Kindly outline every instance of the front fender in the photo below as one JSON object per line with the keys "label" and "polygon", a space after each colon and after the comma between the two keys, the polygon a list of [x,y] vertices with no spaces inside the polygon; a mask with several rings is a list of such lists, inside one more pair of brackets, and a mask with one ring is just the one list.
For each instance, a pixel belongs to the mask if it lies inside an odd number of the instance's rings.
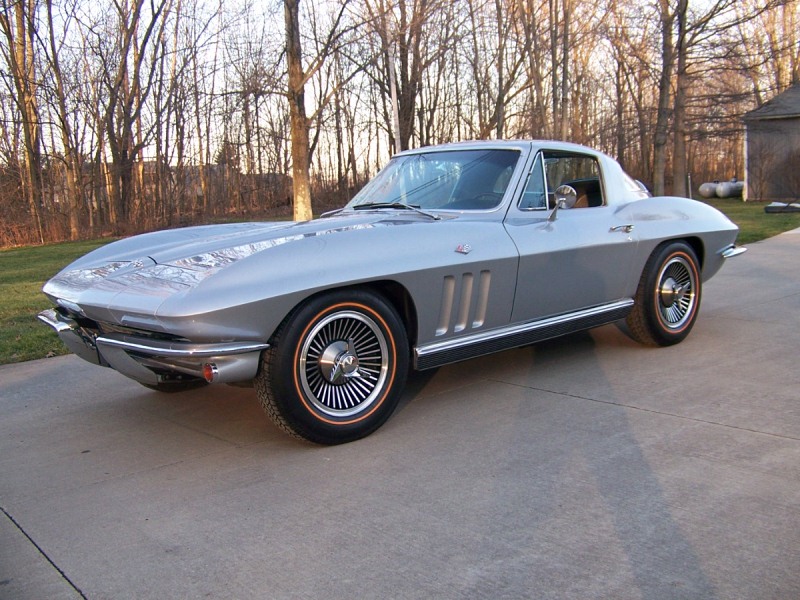
{"label": "front fender", "polygon": [[220,333],[232,339],[268,340],[288,313],[307,298],[326,290],[383,281],[395,282],[407,291],[416,308],[419,329],[415,337],[421,340],[452,333],[442,326],[443,295],[448,295],[451,303],[467,294],[478,294],[478,290],[461,290],[462,281],[486,272],[491,286],[486,301],[488,305],[481,327],[506,324],[512,307],[518,255],[501,222],[460,222],[455,220],[405,224],[401,226],[371,227],[337,234],[311,237],[255,254],[209,277],[193,289],[166,299],[156,313],[166,330],[178,332],[189,339],[217,339]]}

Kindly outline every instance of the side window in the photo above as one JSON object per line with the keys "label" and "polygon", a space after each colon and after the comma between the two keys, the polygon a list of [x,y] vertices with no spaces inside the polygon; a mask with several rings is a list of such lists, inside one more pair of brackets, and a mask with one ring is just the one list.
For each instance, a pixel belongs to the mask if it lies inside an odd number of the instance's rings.
{"label": "side window", "polygon": [[545,185],[542,153],[540,152],[536,157],[527,183],[522,197],[519,204],[519,208],[524,210],[539,209],[543,209],[547,207],[547,191]]}
{"label": "side window", "polygon": [[599,164],[595,158],[589,156],[559,152],[544,152],[544,169],[546,177],[548,199],[553,200],[555,191],[560,185],[568,185],[576,190],[577,198],[574,208],[598,207],[605,205],[601,181]]}

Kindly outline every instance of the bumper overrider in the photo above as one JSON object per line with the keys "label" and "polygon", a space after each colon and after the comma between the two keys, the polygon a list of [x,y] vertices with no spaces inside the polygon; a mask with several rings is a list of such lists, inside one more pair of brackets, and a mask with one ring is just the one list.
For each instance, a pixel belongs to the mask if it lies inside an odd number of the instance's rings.
{"label": "bumper overrider", "polygon": [[255,342],[196,343],[181,341],[156,339],[124,333],[99,333],[82,325],[79,321],[55,309],[50,309],[39,313],[38,318],[56,331],[63,343],[74,353],[83,359],[94,364],[110,367],[128,377],[146,385],[156,385],[174,380],[175,374],[186,375],[211,382],[232,383],[252,380],[257,374],[261,353],[270,344]]}
{"label": "bumper overrider", "polygon": [[721,256],[726,259],[732,258],[740,255],[747,251],[747,247],[737,246],[735,244],[731,244],[721,252]]}

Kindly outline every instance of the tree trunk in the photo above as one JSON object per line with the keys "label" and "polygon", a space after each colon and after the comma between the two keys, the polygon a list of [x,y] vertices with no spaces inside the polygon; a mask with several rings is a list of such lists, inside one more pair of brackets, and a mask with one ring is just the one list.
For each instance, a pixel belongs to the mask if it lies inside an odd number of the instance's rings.
{"label": "tree trunk", "polygon": [[625,154],[626,152],[626,140],[624,118],[625,94],[622,58],[617,56],[617,61],[615,73],[615,89],[616,93],[615,104],[616,149],[617,160],[623,168],[626,168]]}
{"label": "tree trunk", "polygon": [[497,88],[498,89],[495,106],[496,128],[496,138],[501,140],[504,136],[505,124],[505,104],[506,100],[505,95],[504,63],[505,57],[505,33],[503,29],[503,24],[504,20],[503,9],[504,4],[502,0],[495,0],[495,8],[497,20],[497,42],[498,46],[497,59],[497,75],[498,79]]}
{"label": "tree trunk", "polygon": [[686,38],[687,34],[687,20],[688,0],[679,0],[676,14],[678,22],[678,38],[676,52],[677,56],[676,83],[676,93],[674,106],[673,164],[673,196],[689,197],[691,193],[687,189],[686,124],[687,48]]}
{"label": "tree trunk", "polygon": [[299,0],[284,0],[284,9],[286,32],[286,52],[288,71],[288,98],[290,110],[291,147],[294,196],[294,220],[299,221],[311,220],[312,216],[309,169],[309,126],[304,104],[304,75],[302,63],[302,51],[299,24]]}
{"label": "tree trunk", "polygon": [[557,0],[548,0],[549,14],[550,48],[551,69],[552,111],[553,132],[554,138],[561,131],[560,118],[562,118],[559,111],[560,105],[559,93],[560,89],[558,79],[558,4]]}
{"label": "tree trunk", "polygon": [[562,55],[561,99],[561,109],[560,113],[561,121],[561,139],[565,141],[569,139],[568,103],[569,89],[570,37],[570,23],[571,19],[570,0],[562,0],[563,4],[563,22]]}
{"label": "tree trunk", "polygon": [[675,15],[671,13],[668,0],[659,0],[661,11],[662,45],[662,67],[659,84],[659,97],[653,147],[654,153],[653,192],[655,196],[662,196],[665,192],[665,176],[667,157],[667,145],[669,129],[670,112],[669,107],[671,92],[671,79],[674,60],[674,52],[672,38],[672,29]]}

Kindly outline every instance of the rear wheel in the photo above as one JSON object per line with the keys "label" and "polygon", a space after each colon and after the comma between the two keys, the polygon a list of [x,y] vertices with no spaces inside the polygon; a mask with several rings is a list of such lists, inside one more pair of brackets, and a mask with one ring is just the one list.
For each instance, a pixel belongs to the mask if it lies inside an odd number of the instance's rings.
{"label": "rear wheel", "polygon": [[632,337],[642,343],[650,345],[666,346],[678,343],[686,337],[694,325],[701,300],[701,281],[696,254],[690,246],[683,242],[671,242],[659,246],[650,257],[641,277],[635,300],[635,306],[626,321]]}
{"label": "rear wheel", "polygon": [[372,433],[388,419],[396,407],[406,379],[408,367],[408,343],[401,319],[393,307],[379,296],[365,290],[342,290],[313,298],[296,309],[282,324],[267,350],[263,353],[261,369],[255,381],[257,395],[266,412],[280,428],[297,437],[321,444],[336,444],[356,440]]}

